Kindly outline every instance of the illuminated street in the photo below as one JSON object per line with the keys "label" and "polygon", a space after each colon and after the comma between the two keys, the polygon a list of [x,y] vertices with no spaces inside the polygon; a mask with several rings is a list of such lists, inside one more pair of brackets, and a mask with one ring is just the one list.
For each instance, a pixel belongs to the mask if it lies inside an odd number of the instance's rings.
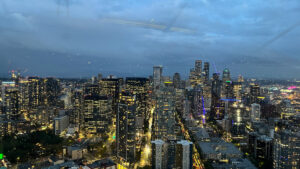
{"label": "illuminated street", "polygon": [[[194,165],[193,163],[194,167],[196,167],[198,169],[204,169],[204,167],[203,163],[202,163],[200,158],[200,154],[197,149],[194,143],[193,145],[193,157]],[[176,115],[176,119],[177,117],[178,122],[180,125],[182,129],[182,131],[184,135],[185,139],[190,140],[188,141],[192,141],[188,130],[186,130],[184,125],[181,120],[181,119],[178,115],[177,113]]]}
{"label": "illuminated street", "polygon": [[146,143],[144,147],[142,149],[141,155],[141,159],[139,163],[135,165],[135,169],[137,166],[142,167],[143,167],[147,165],[150,165],[151,151],[151,135],[152,129],[153,115],[155,108],[156,107],[152,107],[150,114],[149,121],[148,132],[146,133],[145,134],[146,139]]}
{"label": "illuminated street", "polygon": [[0,0],[0,101],[0,169],[23,168],[59,169],[63,168],[82,169],[252,169],[300,169],[300,42],[300,0],[251,1],[231,0],[201,0],[197,1],[179,0],[149,0],[145,1],[119,0],[108,1],[102,0],[85,1],[81,0]]}

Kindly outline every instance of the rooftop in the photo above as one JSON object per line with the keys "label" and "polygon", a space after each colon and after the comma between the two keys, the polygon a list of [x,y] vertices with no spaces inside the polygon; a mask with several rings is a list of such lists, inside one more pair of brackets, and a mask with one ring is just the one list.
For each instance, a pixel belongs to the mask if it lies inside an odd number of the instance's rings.
{"label": "rooftop", "polygon": [[193,143],[186,140],[181,140],[177,142],[177,144],[188,145],[192,145]]}
{"label": "rooftop", "polygon": [[103,159],[101,160],[96,161],[93,163],[88,165],[88,167],[93,168],[102,167],[106,167],[104,168],[117,165],[111,160],[109,159]]}
{"label": "rooftop", "polygon": [[163,145],[165,142],[162,140],[154,140],[156,141],[151,141],[151,143],[156,144]]}
{"label": "rooftop", "polygon": [[231,143],[228,143],[218,138],[213,138],[211,142],[203,142],[199,141],[198,143],[201,148],[202,152],[204,152],[206,154],[231,154],[242,155],[242,154],[238,148]]}
{"label": "rooftop", "polygon": [[231,162],[227,163],[223,163],[217,164],[219,163],[213,163],[212,166],[216,169],[230,169],[235,168],[252,169],[256,169],[256,168],[248,159],[244,159],[238,158],[240,159],[233,159],[229,161]]}

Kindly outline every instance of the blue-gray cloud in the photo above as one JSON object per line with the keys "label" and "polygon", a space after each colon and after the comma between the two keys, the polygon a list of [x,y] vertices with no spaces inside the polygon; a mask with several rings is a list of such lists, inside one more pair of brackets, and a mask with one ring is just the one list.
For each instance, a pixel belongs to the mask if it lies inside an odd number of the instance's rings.
{"label": "blue-gray cloud", "polygon": [[[134,76],[146,76],[151,74],[152,66],[156,64],[163,64],[166,68],[166,74],[171,74],[175,72],[181,72],[185,77],[196,59],[202,59],[206,61],[215,62],[216,66],[219,71],[225,67],[229,67],[234,75],[241,74],[247,76],[287,78],[299,78],[299,39],[300,29],[296,25],[288,34],[280,35],[294,25],[299,23],[300,11],[300,2],[296,0],[255,0],[251,1],[241,0],[152,0],[135,1],[131,0],[47,0],[43,1],[37,0],[1,0],[0,15],[0,56],[1,60],[0,67],[0,75],[6,74],[9,69],[17,69],[26,70],[26,75],[39,74],[45,76],[90,76],[100,72]],[[192,33],[179,30],[191,30]]]}

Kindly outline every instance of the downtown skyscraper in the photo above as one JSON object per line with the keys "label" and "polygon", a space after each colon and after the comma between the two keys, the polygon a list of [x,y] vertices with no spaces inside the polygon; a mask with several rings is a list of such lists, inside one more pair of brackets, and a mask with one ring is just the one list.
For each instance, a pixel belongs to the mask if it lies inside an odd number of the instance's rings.
{"label": "downtown skyscraper", "polygon": [[117,151],[117,157],[120,163],[127,167],[132,167],[135,161],[136,157],[136,119],[137,111],[136,96],[131,93],[127,91],[122,91],[119,96],[120,97],[119,99],[117,115],[117,127],[116,131]]}
{"label": "downtown skyscraper", "polygon": [[224,112],[222,103],[220,99],[221,99],[221,80],[219,78],[219,74],[214,72],[212,81],[211,96],[212,96],[211,103],[211,107],[210,118],[213,119],[223,119],[224,115]]}
{"label": "downtown skyscraper", "polygon": [[174,139],[175,137],[175,108],[175,90],[171,83],[167,83],[162,84],[160,89],[156,95],[156,100],[157,100],[155,112],[154,117],[154,138],[157,139],[167,140],[168,139]]}
{"label": "downtown skyscraper", "polygon": [[162,81],[162,75],[163,67],[161,66],[154,66],[153,69],[153,88],[156,89],[159,87]]}

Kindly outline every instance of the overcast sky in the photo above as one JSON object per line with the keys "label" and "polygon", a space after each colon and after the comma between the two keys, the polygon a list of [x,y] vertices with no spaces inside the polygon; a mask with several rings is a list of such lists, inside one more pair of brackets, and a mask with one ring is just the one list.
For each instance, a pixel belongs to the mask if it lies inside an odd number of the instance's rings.
{"label": "overcast sky", "polygon": [[19,69],[24,75],[54,76],[63,77],[88,77],[101,72],[105,75],[112,74],[119,76],[146,76],[151,75],[153,65],[164,65],[164,75],[171,75],[177,71],[183,76],[187,76],[196,59],[211,62],[211,72],[222,71],[225,67],[229,68],[233,76],[242,75],[246,77],[275,78],[300,78],[300,0],[294,0],[0,0],[0,76],[7,76],[10,69]]}

